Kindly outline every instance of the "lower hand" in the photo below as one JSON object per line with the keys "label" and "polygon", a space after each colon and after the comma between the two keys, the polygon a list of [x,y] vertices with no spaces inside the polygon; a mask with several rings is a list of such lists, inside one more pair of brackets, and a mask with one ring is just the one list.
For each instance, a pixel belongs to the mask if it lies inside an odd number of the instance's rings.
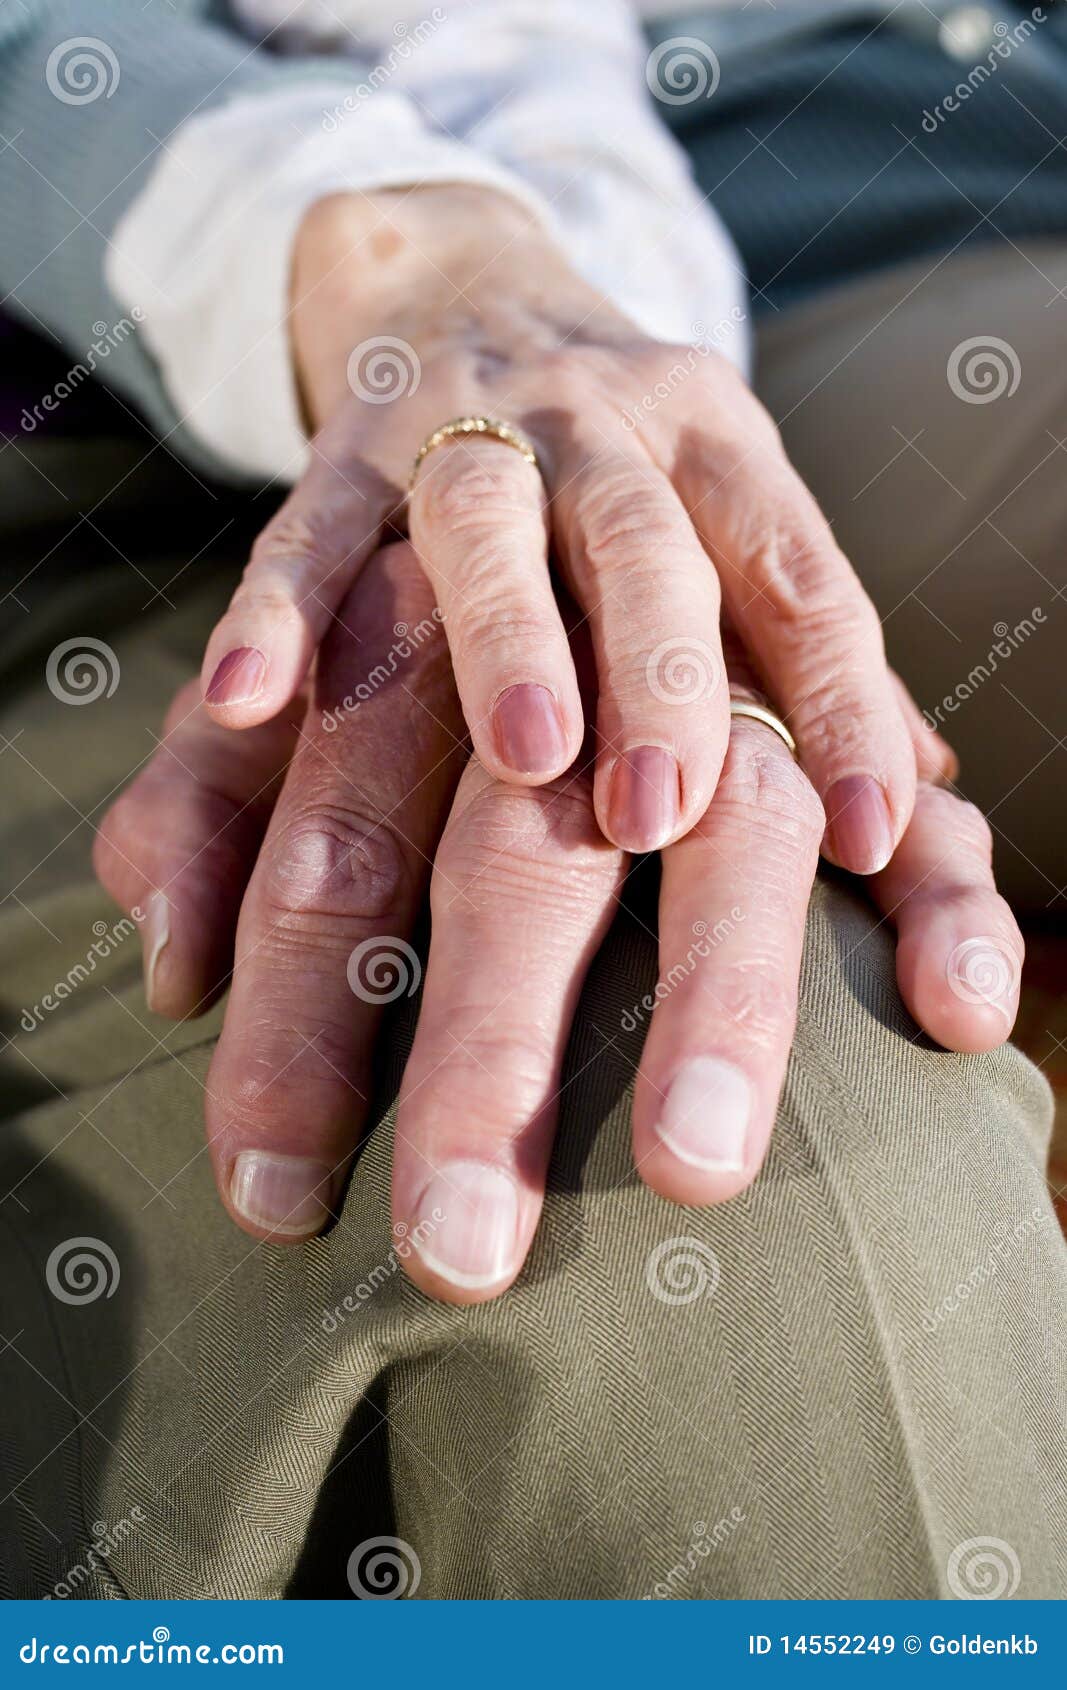
{"label": "lower hand", "polygon": [[[414,628],[431,615],[432,595],[406,545],[380,553],[351,590],[326,641],[303,726],[277,719],[237,737],[211,720],[194,683],[176,699],[162,749],[104,820],[95,858],[103,883],[126,908],[166,899],[167,921],[146,937],[152,1007],[176,1018],[195,1013],[222,988],[234,950],[233,987],[207,1086],[207,1127],[220,1196],[236,1223],[258,1238],[291,1243],[315,1234],[338,1210],[346,1172],[366,1119],[371,1054],[385,996],[398,996],[416,965],[406,943],[436,851],[432,886],[433,932],[416,1041],[404,1075],[394,1150],[394,1213],[408,1273],[429,1294],[460,1303],[497,1296],[518,1274],[538,1223],[555,1123],[563,1055],[583,977],[610,921],[627,860],[598,830],[589,775],[578,772],[536,789],[504,784],[464,757],[447,655],[439,629],[415,646],[406,667],[347,713],[336,706],[386,653],[399,620]],[[823,828],[822,808],[809,782],[772,730],[736,718],[715,798],[690,834],[664,852],[659,928],[661,986],[638,1072],[633,1114],[634,1165],[651,1188],[678,1203],[705,1204],[734,1196],[755,1177],[766,1153],[791,1041],[806,910]],[[869,883],[876,904],[897,928],[900,991],[920,1026],[950,1050],[988,1050],[1005,1039],[1014,1017],[1022,939],[991,878],[988,827],[972,807],[923,780],[914,815],[888,868]],[[959,960],[978,939],[1005,958],[1011,987],[997,1002],[958,988]],[[918,726],[924,774],[945,766],[937,744]]]}

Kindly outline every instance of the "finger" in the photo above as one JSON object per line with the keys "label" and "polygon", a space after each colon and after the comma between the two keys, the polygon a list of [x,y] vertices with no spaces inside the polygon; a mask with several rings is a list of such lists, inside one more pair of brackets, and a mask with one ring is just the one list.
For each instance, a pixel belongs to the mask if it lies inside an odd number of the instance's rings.
{"label": "finger", "polygon": [[495,439],[460,438],[445,442],[430,453],[420,468],[408,503],[412,541],[434,587],[445,622],[461,701],[477,755],[491,774],[506,781],[538,785],[561,774],[577,756],[583,738],[583,719],[574,668],[548,573],[544,486],[536,469],[513,447]]}
{"label": "finger", "polygon": [[398,1250],[412,1279],[429,1294],[454,1303],[478,1302],[499,1294],[515,1278],[526,1255],[540,1214],[558,1101],[561,1064],[583,977],[607,926],[623,870],[623,855],[605,841],[595,824],[588,781],[577,778],[533,791],[500,785],[474,762],[465,773],[435,866],[432,897],[433,935],[418,1029],[403,1081],[394,1151],[393,1198]]}
{"label": "finger", "polygon": [[931,1036],[948,1049],[975,1052],[991,1050],[1008,1039],[1018,1010],[1024,943],[1010,908],[996,890],[992,870],[992,836],[987,822],[975,807],[942,788],[921,784],[912,821],[889,867],[870,882],[877,905],[894,921],[898,932],[897,976],[903,998],[914,1017]]}
{"label": "finger", "polygon": [[959,760],[952,748],[936,729],[930,726],[918,708],[909,691],[898,675],[890,670],[891,678],[900,708],[911,736],[916,759],[917,780],[936,784],[943,781],[955,781],[959,774]]}
{"label": "finger", "polygon": [[817,865],[824,816],[813,789],[776,734],[758,721],[735,719],[722,775],[712,806],[692,833],[664,853],[660,913],[660,980],[636,1087],[633,1121],[635,1163],[642,1178],[659,1194],[683,1204],[704,1204],[731,1197],[752,1181],[765,1157],[795,1026],[799,970],[808,900]]}
{"label": "finger", "polygon": [[376,546],[385,518],[398,499],[396,490],[368,466],[335,449],[328,432],[313,441],[311,466],[255,541],[240,584],[208,641],[201,673],[205,702],[213,717],[228,728],[244,728],[271,718],[294,698],[304,681],[312,658],[349,587]]}
{"label": "finger", "polygon": [[554,513],[572,590],[588,617],[594,643],[599,693],[597,716],[599,748],[594,791],[597,817],[607,837],[631,852],[657,850],[688,831],[705,811],[715,788],[728,737],[728,705],[719,628],[720,597],[717,579],[671,484],[652,464],[594,442],[564,455]]}
{"label": "finger", "polygon": [[819,510],[786,461],[776,441],[729,457],[702,443],[686,454],[678,475],[683,494],[719,573],[730,614],[797,740],[803,765],[824,803],[828,827],[823,850],[839,866],[864,875],[885,867],[911,816],[915,790],[915,755],[888,670],[879,618]]}
{"label": "finger", "polygon": [[[432,596],[409,546],[396,546],[378,555],[354,586],[321,650],[313,701],[241,911],[231,994],[209,1077],[207,1115],[212,1158],[222,1199],[237,1223],[257,1236],[291,1243],[321,1230],[336,1206],[367,1107],[369,1063],[384,1004],[417,987],[420,963],[407,941],[456,776],[461,727],[442,631],[432,615]],[[401,621],[408,629],[405,664],[374,683],[357,679],[379,669]],[[360,629],[358,645],[347,629]]]}
{"label": "finger", "polygon": [[230,972],[238,910],[296,735],[296,724],[287,713],[238,740],[210,719],[201,701],[199,681],[192,681],[178,693],[169,710],[160,747],[133,783],[105,815],[94,844],[94,869],[106,889],[140,924],[144,954],[146,999],[152,1011],[178,1020],[204,1012],[224,988]]}

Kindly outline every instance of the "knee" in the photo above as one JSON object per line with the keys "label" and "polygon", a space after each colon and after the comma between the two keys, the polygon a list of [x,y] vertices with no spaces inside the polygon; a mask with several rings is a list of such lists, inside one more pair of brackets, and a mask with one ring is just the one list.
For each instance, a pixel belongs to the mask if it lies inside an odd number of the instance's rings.
{"label": "knee", "polygon": [[[1024,1495],[1040,1516],[1039,1483],[1025,1459],[992,1452],[983,1403],[1000,1403],[1022,1418],[1044,1412],[1020,1380],[1048,1375],[1047,1323],[1020,1314],[1067,1294],[1063,1248],[1044,1189],[1041,1148],[1048,1121],[1047,1087],[1015,1050],[964,1058],[938,1051],[920,1037],[894,990],[892,940],[860,897],[827,880],[813,899],[797,1038],[768,1163],[754,1187],[734,1202],[703,1210],[678,1209],[652,1194],[631,1171],[625,1058],[615,1088],[574,1080],[541,1234],[524,1276],[506,1299],[474,1316],[499,1388],[497,1441],[509,1453],[481,1473],[505,1537],[516,1514],[535,1520],[537,1551],[511,1572],[512,1594],[579,1597],[945,1596],[952,1551],[966,1537],[1019,1535],[1015,1510]],[[616,935],[579,1019],[603,1027],[609,1001],[630,1002],[643,965],[640,946]],[[497,1568],[510,1564],[506,1543],[480,1545]],[[973,1286],[970,1302],[946,1317],[959,1282]]]}
{"label": "knee", "polygon": [[[413,1442],[451,1476],[429,1531],[416,1508],[398,1525],[435,1551],[422,1558],[427,1591],[438,1595],[591,1598],[947,1596],[954,1548],[974,1537],[1019,1538],[1021,1517],[1041,1519],[1052,1475],[1036,1473],[1022,1436],[1007,1450],[989,1445],[993,1406],[1036,1428],[1067,1379],[1050,1380],[1050,1303],[1067,1298],[1067,1269],[1043,1186],[1040,1147],[1047,1125],[1047,1088],[1018,1052],[959,1058],[934,1049],[919,1036],[895,992],[892,940],[860,897],[828,879],[813,899],[796,1042],[768,1162],[757,1183],[734,1202],[684,1210],[652,1194],[632,1169],[629,1098],[637,1050],[604,1035],[655,980],[654,946],[620,922],[596,963],[577,1018],[546,1212],[526,1270],[505,1299],[472,1310],[427,1310],[425,1365],[434,1385],[411,1402]],[[962,1275],[976,1292],[952,1319],[937,1317]]]}

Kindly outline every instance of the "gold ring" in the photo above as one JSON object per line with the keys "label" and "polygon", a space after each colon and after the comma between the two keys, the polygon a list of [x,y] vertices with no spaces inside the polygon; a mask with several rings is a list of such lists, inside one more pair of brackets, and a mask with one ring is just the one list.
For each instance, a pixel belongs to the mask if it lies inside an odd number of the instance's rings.
{"label": "gold ring", "polygon": [[409,491],[413,489],[419,469],[427,455],[438,446],[453,439],[476,435],[493,438],[515,449],[541,474],[540,466],[534,446],[521,432],[507,423],[482,416],[463,416],[444,423],[433,431],[420,446],[413,463],[409,484]]}
{"label": "gold ring", "polygon": [[796,759],[797,753],[796,742],[784,722],[769,709],[757,703],[741,699],[730,698],[730,717],[745,717],[761,722],[777,734]]}

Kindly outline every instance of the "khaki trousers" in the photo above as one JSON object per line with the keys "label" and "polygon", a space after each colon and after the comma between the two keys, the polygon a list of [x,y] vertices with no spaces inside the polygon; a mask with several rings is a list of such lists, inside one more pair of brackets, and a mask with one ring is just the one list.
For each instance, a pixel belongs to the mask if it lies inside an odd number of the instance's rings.
{"label": "khaki trousers", "polygon": [[[574,1024],[546,1217],[522,1279],[501,1302],[467,1311],[429,1303],[406,1280],[391,1249],[387,1206],[392,1110],[416,1009],[395,1016],[381,1059],[380,1104],[336,1228],[300,1250],[273,1250],[233,1230],[216,1203],[202,1144],[202,1092],[218,1015],[174,1028],[147,1013],[138,947],[90,876],[91,831],[109,797],[148,753],[167,699],[194,668],[261,508],[214,498],[144,442],[74,451],[47,442],[2,453],[7,599],[3,691],[3,1111],[0,1158],[0,1585],[5,1595],[338,1597],[389,1586],[422,1597],[932,1597],[974,1594],[987,1574],[1005,1594],[1053,1598],[1067,1589],[1067,1255],[1044,1189],[1049,1100],[1043,1077],[1011,1047],[977,1058],[945,1054],[917,1034],[894,989],[892,936],[853,885],[826,874],[811,903],[798,1032],[768,1166],[750,1194],[714,1211],[678,1210],[649,1193],[629,1168],[630,1082],[642,1039],[625,1014],[655,984],[655,956],[642,926],[622,912],[594,968]],[[1063,749],[1028,773],[1063,713],[1052,642],[1062,648],[1064,485],[1062,360],[1046,340],[1057,320],[1033,271],[1000,248],[931,274],[883,277],[772,324],[763,339],[761,383],[794,452],[880,602],[891,649],[927,708],[969,674],[993,624],[1043,603],[1050,619],[953,713],[983,753],[966,773],[1001,827],[1007,874],[1032,907],[1064,880]],[[984,407],[945,396],[945,362],[957,340],[989,330],[1013,342],[1025,372],[1015,396]],[[83,709],[60,702],[45,684],[48,654],[75,635],[107,641],[122,666],[119,687]],[[1067,253],[1053,251],[1040,268],[1067,284]]]}

